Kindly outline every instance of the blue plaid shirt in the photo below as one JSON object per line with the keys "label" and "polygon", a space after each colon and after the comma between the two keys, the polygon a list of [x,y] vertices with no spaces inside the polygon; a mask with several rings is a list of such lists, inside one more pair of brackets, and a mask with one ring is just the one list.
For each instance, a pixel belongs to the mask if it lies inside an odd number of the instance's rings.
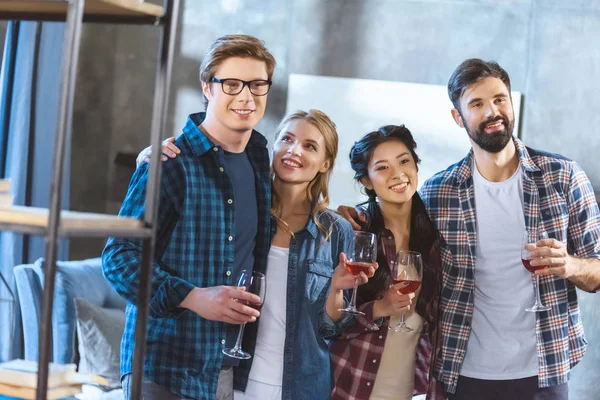
{"label": "blue plaid shirt", "polygon": [[[477,225],[472,173],[473,157],[472,151],[467,157],[426,181],[420,191],[430,216],[445,239],[441,249],[443,269],[443,286],[441,300],[441,312],[442,348],[434,369],[438,379],[443,381],[447,391],[454,393],[471,330],[470,326],[473,310],[474,272],[476,251]],[[600,214],[592,186],[584,172],[578,164],[559,155],[547,153],[525,147],[518,139],[513,138],[523,171],[523,194],[525,223],[528,230],[541,225],[551,237],[566,243],[569,254],[584,258],[600,258]],[[570,370],[578,363],[585,352],[587,342],[584,335],[577,299],[576,288],[571,281],[552,276],[545,276],[540,278],[541,301],[552,308],[550,312],[536,313],[536,331],[539,368],[538,378],[540,387],[554,386],[567,382]]]}
{"label": "blue plaid shirt", "polygon": [[[160,198],[149,313],[146,356],[144,368],[146,378],[185,398],[204,399],[215,399],[218,377],[223,359],[222,349],[229,331],[237,330],[238,326],[207,320],[178,306],[194,287],[209,287],[235,284],[233,275],[235,239],[234,208],[240,199],[235,198],[231,183],[223,166],[223,149],[212,143],[198,127],[204,118],[203,112],[189,116],[183,131],[174,144],[182,150],[180,155],[163,163],[160,191]],[[142,241],[135,239],[110,238],[103,252],[103,271],[110,284],[127,300],[126,325],[121,346],[121,376],[132,371],[135,326],[141,267]],[[258,209],[258,230],[255,249],[255,270],[264,272],[270,243],[270,206],[271,202],[270,167],[266,139],[254,130],[246,149],[255,174]],[[146,183],[148,178],[148,164],[144,163],[135,171],[119,215],[142,218],[144,212]],[[251,328],[245,337],[245,350],[253,353],[254,341]],[[233,203],[228,205],[228,199],[233,199]]]}

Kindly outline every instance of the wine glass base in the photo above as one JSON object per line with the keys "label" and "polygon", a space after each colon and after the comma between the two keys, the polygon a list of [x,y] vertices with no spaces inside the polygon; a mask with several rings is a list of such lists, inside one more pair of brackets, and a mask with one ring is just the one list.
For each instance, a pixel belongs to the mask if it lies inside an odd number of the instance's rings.
{"label": "wine glass base", "polygon": [[223,354],[224,354],[230,357],[238,359],[251,359],[251,354],[247,353],[240,349],[230,348],[228,349],[224,349],[222,350]]}
{"label": "wine glass base", "polygon": [[411,332],[415,330],[407,326],[397,326],[393,328],[388,328],[394,332]]}
{"label": "wine glass base", "polygon": [[346,308],[342,309],[338,309],[338,311],[355,315],[365,315],[365,313],[360,311],[355,308]]}
{"label": "wine glass base", "polygon": [[527,309],[524,311],[531,312],[537,312],[550,311],[551,309],[552,308],[542,305],[537,304]]}

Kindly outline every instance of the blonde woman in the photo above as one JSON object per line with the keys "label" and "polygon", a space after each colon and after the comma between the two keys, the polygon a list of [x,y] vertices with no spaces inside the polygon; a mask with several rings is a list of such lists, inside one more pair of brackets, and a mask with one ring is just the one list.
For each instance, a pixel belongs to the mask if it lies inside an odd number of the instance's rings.
{"label": "blonde woman", "polygon": [[[332,330],[332,322],[323,310],[334,272],[342,253],[347,251],[351,241],[352,229],[350,224],[328,209],[328,183],[338,151],[338,137],[335,125],[326,114],[317,110],[295,112],[286,116],[278,127],[272,151],[272,198],[273,234],[267,264],[267,293],[258,323],[258,329],[253,358],[242,362],[235,370],[235,399],[299,399],[312,400],[329,398],[331,392],[330,359],[326,337],[333,337],[352,317],[343,317]],[[341,274],[336,281],[336,292],[352,287],[355,277],[349,274]],[[178,149],[167,139],[163,145],[164,159],[177,157]],[[146,162],[150,153],[149,148],[140,153],[138,160]],[[368,281],[364,272],[359,278],[361,283]]]}

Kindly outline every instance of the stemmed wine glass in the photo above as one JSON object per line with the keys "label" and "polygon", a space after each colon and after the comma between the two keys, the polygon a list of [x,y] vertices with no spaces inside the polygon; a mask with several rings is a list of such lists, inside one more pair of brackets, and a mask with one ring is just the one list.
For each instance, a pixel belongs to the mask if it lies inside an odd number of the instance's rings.
{"label": "stemmed wine glass", "polygon": [[[238,276],[237,285],[245,287],[247,292],[255,294],[260,298],[260,303],[253,303],[246,300],[236,300],[248,306],[260,311],[264,302],[266,291],[266,279],[265,275],[259,272],[254,272],[246,270],[241,270]],[[252,358],[250,354],[242,350],[242,339],[245,326],[245,323],[240,325],[240,327],[236,342],[233,348],[222,349],[222,352],[230,357],[240,359],[248,359]]]}
{"label": "stemmed wine glass", "polygon": [[[363,272],[368,273],[369,267],[374,267],[377,259],[377,239],[375,234],[367,232],[357,231],[353,231],[352,251],[348,256],[346,264],[347,270],[352,274],[356,276]],[[358,286],[358,280],[356,278],[350,303],[348,307],[338,310],[341,311],[357,315],[363,315],[365,314],[356,308],[356,294]]]}
{"label": "stemmed wine glass", "polygon": [[[405,294],[416,292],[421,285],[423,273],[423,268],[422,257],[420,253],[412,251],[398,251],[390,269],[394,285],[402,283],[406,285],[399,288],[398,292]],[[406,325],[404,312],[400,317],[398,324],[393,329],[394,332],[410,332],[415,330]]]}
{"label": "stemmed wine glass", "polygon": [[[521,255],[522,262],[525,268],[532,274],[536,271],[547,267],[546,265],[538,266],[530,266],[531,258],[531,254],[525,247],[526,244],[535,244],[537,241],[550,238],[545,230],[537,229],[533,230],[527,230],[523,233]],[[531,307],[525,310],[529,312],[534,312],[549,311],[550,307],[545,306],[541,301],[539,286],[540,277],[536,274],[534,282],[534,289],[536,297],[535,304]]]}

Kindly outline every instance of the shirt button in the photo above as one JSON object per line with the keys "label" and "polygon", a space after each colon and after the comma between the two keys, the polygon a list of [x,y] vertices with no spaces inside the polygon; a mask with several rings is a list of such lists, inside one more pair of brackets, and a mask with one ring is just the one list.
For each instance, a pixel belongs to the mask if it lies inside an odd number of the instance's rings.
{"label": "shirt button", "polygon": [[218,152],[218,147],[214,147],[213,150],[216,152]]}
{"label": "shirt button", "polygon": [[229,271],[226,271],[226,275],[229,276],[231,275],[231,271],[227,270]]}
{"label": "shirt button", "polygon": [[231,237],[230,235],[228,238],[228,241],[232,241],[233,239],[232,235]]}
{"label": "shirt button", "polygon": [[219,170],[220,172],[224,172],[224,168],[222,167],[220,167]]}
{"label": "shirt button", "polygon": [[233,200],[232,199],[228,199],[227,202],[228,204],[232,204],[233,202]]}
{"label": "shirt button", "polygon": [[221,341],[221,345],[222,343],[224,346],[225,342],[225,339],[222,339]]}
{"label": "shirt button", "polygon": [[381,335],[380,334],[379,339],[383,339],[383,336]]}
{"label": "shirt button", "polygon": [[372,384],[369,382],[367,382],[367,386],[370,386]]}
{"label": "shirt button", "polygon": [[375,359],[373,359],[373,363],[376,363],[378,361]]}

